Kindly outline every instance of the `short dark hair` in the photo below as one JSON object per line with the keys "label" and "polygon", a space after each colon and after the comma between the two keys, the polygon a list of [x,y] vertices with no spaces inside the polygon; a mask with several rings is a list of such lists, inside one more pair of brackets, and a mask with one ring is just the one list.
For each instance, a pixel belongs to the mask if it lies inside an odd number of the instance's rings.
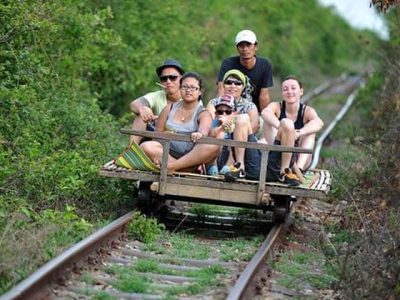
{"label": "short dark hair", "polygon": [[185,72],[180,79],[180,85],[182,85],[183,80],[187,78],[194,78],[198,81],[199,85],[199,90],[200,88],[201,93],[199,96],[198,100],[199,102],[202,98],[203,93],[204,89],[204,85],[202,76],[196,72]]}
{"label": "short dark hair", "polygon": [[302,87],[303,89],[302,83],[298,77],[294,75],[289,75],[285,77],[284,77],[282,81],[282,83],[287,80],[293,80],[297,81],[301,89]]}

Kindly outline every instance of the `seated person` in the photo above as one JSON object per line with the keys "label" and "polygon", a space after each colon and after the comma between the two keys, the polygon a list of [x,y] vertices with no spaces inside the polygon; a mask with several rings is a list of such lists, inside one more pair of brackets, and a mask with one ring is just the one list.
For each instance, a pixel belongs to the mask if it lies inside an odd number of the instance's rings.
{"label": "seated person", "polygon": [[[223,88],[225,93],[222,97],[233,96],[236,114],[234,118],[226,118],[216,115],[216,105],[221,99],[221,97],[214,98],[208,103],[207,108],[211,113],[214,116],[221,120],[225,120],[228,122],[235,122],[235,126],[231,133],[233,133],[231,137],[235,140],[242,141],[247,141],[251,136],[259,130],[259,119],[257,107],[254,103],[244,99],[242,96],[243,91],[246,85],[246,76],[238,70],[233,69],[226,72],[223,78]],[[244,177],[246,167],[244,162],[245,158],[245,148],[238,148],[236,147],[233,154],[235,162],[240,163],[239,167],[241,176]],[[223,127],[228,127],[225,122],[214,129],[210,136],[217,137],[218,133],[214,131],[217,131]],[[215,175],[218,171],[215,166],[208,169],[209,175]],[[221,170],[223,174],[228,170],[227,168]],[[224,146],[223,150],[227,148]]]}
{"label": "seated person", "polygon": [[[178,171],[195,171],[199,165],[209,163],[215,159],[219,151],[219,145],[195,144],[202,136],[207,136],[210,130],[212,119],[210,112],[203,107],[201,100],[203,92],[203,79],[196,73],[190,72],[184,74],[180,80],[180,87],[182,100],[178,102],[168,104],[162,111],[156,123],[156,130],[161,132],[168,131],[183,134],[190,134],[192,142],[171,141],[170,150],[167,168],[169,172]],[[145,141],[140,146],[153,162],[157,163],[161,162],[163,150],[162,144],[157,141]]]}
{"label": "seated person", "polygon": [[[257,139],[253,133],[250,120],[248,114],[238,114],[234,97],[227,94],[216,98],[215,105],[215,114],[216,116],[212,124],[212,129],[210,133],[211,137],[230,139],[242,141],[257,142]],[[258,176],[252,173],[256,167],[251,164],[256,164],[259,162],[250,156],[253,154],[252,149],[238,148],[230,149],[227,147],[223,147],[218,159],[218,165],[220,169],[220,174],[224,174],[226,179],[230,181],[235,181],[230,177],[243,178],[248,177],[252,178]],[[256,159],[259,159],[259,155],[257,154]],[[248,174],[244,173],[247,169]]]}
{"label": "seated person", "polygon": [[[156,69],[156,73],[161,83],[157,85],[163,86],[163,90],[149,93],[131,102],[130,107],[131,111],[136,115],[132,125],[132,129],[139,130],[154,130],[155,126],[154,120],[155,121],[162,110],[167,104],[176,102],[180,100],[181,96],[179,87],[179,83],[181,76],[184,72],[179,62],[172,59],[167,59],[163,64]],[[130,138],[130,142],[135,141],[138,145],[143,138],[140,136],[132,136]]]}
{"label": "seated person", "polygon": [[[314,109],[300,102],[303,91],[301,80],[294,76],[288,76],[282,81],[281,90],[283,102],[271,102],[262,112],[262,116],[264,120],[265,128],[264,136],[267,143],[277,145],[287,146],[291,147],[296,146],[304,148],[313,149],[315,142],[316,133],[323,128],[323,122]],[[278,181],[286,184],[295,186],[301,184],[298,176],[294,175],[289,168],[293,168],[294,171],[299,170],[303,172],[309,168],[311,161],[311,154],[304,154],[294,155],[289,152],[280,152],[272,151],[269,153],[267,179],[269,181]]]}

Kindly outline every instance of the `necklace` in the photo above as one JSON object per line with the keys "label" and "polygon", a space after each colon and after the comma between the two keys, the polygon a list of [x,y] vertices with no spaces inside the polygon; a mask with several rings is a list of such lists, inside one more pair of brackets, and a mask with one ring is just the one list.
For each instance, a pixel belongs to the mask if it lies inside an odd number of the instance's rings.
{"label": "necklace", "polygon": [[194,110],[196,108],[193,108],[188,111],[183,110],[185,109],[181,109],[181,111],[179,111],[179,114],[178,119],[183,123],[191,118]]}
{"label": "necklace", "polygon": [[186,119],[191,115],[192,111],[190,113],[186,115],[182,113],[181,116],[180,120],[182,121],[180,122],[185,122]]}

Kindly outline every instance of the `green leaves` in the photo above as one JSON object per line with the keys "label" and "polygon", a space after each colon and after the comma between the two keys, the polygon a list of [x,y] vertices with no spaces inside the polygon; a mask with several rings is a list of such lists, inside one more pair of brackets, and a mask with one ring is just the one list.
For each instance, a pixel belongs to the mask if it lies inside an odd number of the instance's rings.
{"label": "green leaves", "polygon": [[143,215],[137,212],[136,212],[131,223],[129,224],[128,231],[131,236],[145,243],[150,243],[155,241],[156,239],[162,232],[165,228],[163,224],[159,224],[155,219],[151,218],[147,218]]}

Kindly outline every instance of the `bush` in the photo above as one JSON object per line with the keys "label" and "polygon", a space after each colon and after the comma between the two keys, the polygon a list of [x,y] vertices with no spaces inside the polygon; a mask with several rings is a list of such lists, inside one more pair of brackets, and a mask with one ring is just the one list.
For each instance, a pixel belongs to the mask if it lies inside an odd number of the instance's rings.
{"label": "bush", "polygon": [[[398,67],[391,62],[400,60],[399,27],[400,7],[391,12],[390,23],[392,37],[390,41],[382,45],[383,55],[380,70],[374,79],[371,83],[377,88],[370,90],[369,104],[365,107],[370,108],[368,118],[364,120],[365,128],[369,128],[368,135],[375,140],[368,163],[374,166],[375,173],[371,174],[366,173],[361,179],[359,184],[351,193],[352,197],[351,201],[353,213],[347,216],[345,224],[349,224],[344,228],[352,233],[353,239],[348,251],[342,261],[343,268],[341,288],[349,299],[359,298],[372,299],[397,299],[400,295],[399,279],[400,275],[400,250],[399,246],[400,236],[400,205],[398,200],[400,191],[399,168],[400,155],[398,150],[400,146],[400,104],[399,100],[400,90],[400,73]],[[378,87],[375,82],[381,82]]]}
{"label": "bush", "polygon": [[159,224],[156,220],[151,218],[147,218],[139,213],[135,211],[132,222],[129,224],[128,231],[130,236],[141,241],[145,243],[150,243],[155,241],[165,228],[164,224]]}

